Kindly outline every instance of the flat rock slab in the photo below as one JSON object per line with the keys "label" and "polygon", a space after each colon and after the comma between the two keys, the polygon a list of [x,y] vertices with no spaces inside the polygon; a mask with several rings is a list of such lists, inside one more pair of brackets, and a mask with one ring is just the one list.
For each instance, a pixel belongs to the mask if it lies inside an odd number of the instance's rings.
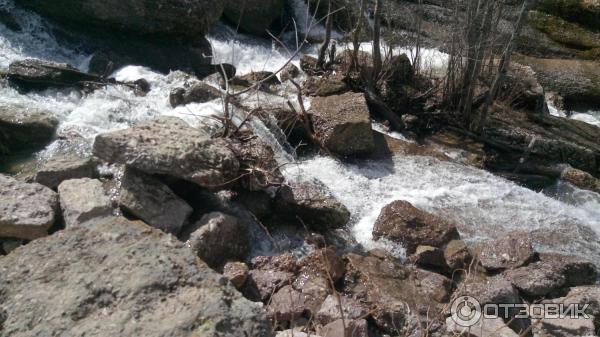
{"label": "flat rock slab", "polygon": [[5,153],[11,153],[32,148],[42,147],[50,142],[54,136],[57,127],[59,122],[49,112],[20,105],[0,103],[0,154]]}
{"label": "flat rock slab", "polygon": [[144,172],[152,174],[163,174],[187,180],[209,189],[219,189],[236,178],[240,167],[239,162],[224,140],[220,139],[212,139],[204,131],[192,127],[182,120],[175,117],[160,117],[156,119],[141,123],[131,128],[98,135],[94,141],[93,151],[96,156],[111,163],[125,164]]}
{"label": "flat rock slab", "polygon": [[130,222],[123,218],[104,218],[85,227],[68,228],[44,239],[35,241],[0,259],[0,315],[3,319],[0,331],[2,337],[58,336],[127,337],[133,336],[220,337],[272,336],[271,326],[261,305],[246,300],[222,277],[198,260],[190,250],[173,237],[139,222]]}
{"label": "flat rock slab", "polygon": [[55,222],[56,216],[58,209],[58,195],[50,189],[42,185],[36,183],[30,184],[21,182],[13,178],[0,174],[0,237],[10,237],[31,240],[41,237],[46,236],[48,230]]}
{"label": "flat rock slab", "polygon": [[100,180],[85,178],[80,179],[74,179],[65,181],[58,186],[61,207],[66,226],[69,227],[77,226],[84,222],[100,217],[110,216],[112,212],[112,204],[110,198],[105,192],[103,185]]}

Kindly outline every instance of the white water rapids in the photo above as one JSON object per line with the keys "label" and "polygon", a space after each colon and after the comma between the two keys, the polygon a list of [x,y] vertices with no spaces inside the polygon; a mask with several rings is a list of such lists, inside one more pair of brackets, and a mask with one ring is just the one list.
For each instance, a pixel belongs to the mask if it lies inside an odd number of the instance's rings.
{"label": "white water rapids", "polygon": [[[317,178],[324,182],[352,213],[352,221],[349,228],[356,241],[367,248],[376,246],[371,237],[372,226],[381,208],[395,199],[408,200],[416,206],[455,221],[463,237],[472,242],[497,238],[512,229],[528,230],[534,234],[536,247],[541,251],[562,252],[584,256],[600,265],[600,195],[580,190],[563,183],[544,193],[537,193],[478,169],[425,157],[409,156],[394,157],[392,161],[343,163],[329,157],[317,156],[286,166],[285,174],[290,177]],[[203,104],[192,104],[174,109],[168,104],[168,96],[171,89],[182,85],[189,77],[179,71],[163,75],[142,67],[128,66],[113,74],[119,80],[134,80],[143,77],[151,83],[153,90],[145,97],[137,97],[128,88],[109,86],[86,95],[73,90],[50,90],[36,93],[20,94],[14,89],[0,84],[0,103],[17,103],[46,110],[60,118],[59,134],[75,133],[87,140],[80,150],[84,152],[95,135],[101,132],[128,127],[136,122],[165,114],[178,116],[195,125],[215,122],[205,117],[222,113],[221,103],[217,101]],[[0,24],[0,69],[13,61],[32,57],[71,63],[85,71],[89,56],[57,43],[44,20],[33,14],[21,11],[16,17],[23,28],[21,32],[14,32]],[[286,62],[289,53],[271,42],[233,33],[227,27],[221,26],[209,37],[214,47],[216,61],[232,63],[237,67],[238,73],[247,73],[253,70],[276,70]],[[52,155],[62,144],[57,141],[41,153],[41,157]],[[275,145],[263,127],[259,134]],[[10,6],[10,2],[0,0],[0,6]],[[401,249],[394,247],[394,253],[402,254]],[[280,159],[290,157],[280,152]]]}

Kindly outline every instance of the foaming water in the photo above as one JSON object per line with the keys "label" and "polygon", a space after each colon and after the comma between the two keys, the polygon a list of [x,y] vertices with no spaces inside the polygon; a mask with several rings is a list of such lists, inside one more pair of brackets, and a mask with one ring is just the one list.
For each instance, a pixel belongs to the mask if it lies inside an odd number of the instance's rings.
{"label": "foaming water", "polygon": [[[416,206],[450,219],[457,223],[463,236],[471,242],[499,237],[513,228],[533,231],[539,250],[568,252],[592,258],[600,266],[600,245],[597,234],[600,229],[600,196],[592,192],[585,192],[563,183],[543,194],[533,192],[481,170],[429,158],[405,156],[395,158],[391,161],[344,164],[328,157],[319,157],[284,166],[285,173],[290,178],[318,179],[324,182],[352,213],[351,231],[357,241],[367,248],[382,246],[402,257],[403,251],[401,246],[373,241],[371,233],[373,225],[382,207],[396,199],[408,200]],[[21,94],[14,89],[0,83],[0,103],[18,104],[46,110],[60,120],[59,134],[68,138],[72,136],[82,140],[76,151],[87,152],[95,135],[102,132],[126,128],[138,122],[162,115],[178,116],[194,126],[214,129],[219,124],[213,117],[223,113],[221,100],[172,108],[169,104],[169,93],[172,89],[197,80],[179,71],[164,75],[140,66],[127,66],[112,74],[118,81],[133,81],[143,77],[151,83],[151,91],[144,97],[136,96],[132,89],[122,86],[108,86],[87,94],[74,90],[51,90]],[[19,32],[13,32],[0,24],[0,67],[6,67],[10,62],[31,57],[70,63],[84,70],[90,56],[62,46],[56,42],[47,23],[38,16],[11,7],[23,29]],[[233,63],[240,74],[263,70],[274,71],[283,66],[293,53],[284,46],[233,32],[230,28],[220,25],[209,37],[214,49],[215,62]],[[256,119],[248,123],[259,136],[273,146],[281,164],[293,161],[275,132]],[[424,68],[443,69],[446,55],[442,53],[424,50]],[[249,104],[262,104],[267,97],[271,104],[284,104],[287,99],[261,96],[244,97]],[[42,152],[42,156],[50,156],[64,147],[64,141],[57,141]],[[299,23],[309,18],[297,15],[305,9],[303,0],[292,0]],[[308,46],[302,53],[314,54],[315,48]],[[0,6],[12,6],[12,1],[0,0]],[[361,49],[370,52],[370,44],[362,44]],[[394,53],[409,52],[398,49]]]}
{"label": "foaming water", "polygon": [[372,238],[373,225],[382,207],[395,200],[407,200],[417,207],[434,213],[455,222],[464,238],[470,242],[474,242],[502,237],[507,231],[517,229],[533,231],[537,248],[541,251],[566,252],[591,258],[600,265],[600,243],[597,234],[600,229],[600,196],[592,192],[582,192],[573,188],[574,192],[588,195],[584,199],[558,200],[541,193],[537,193],[481,170],[426,157],[403,156],[394,158],[392,163],[366,161],[358,164],[343,164],[331,158],[319,157],[305,161],[286,170],[289,176],[314,177],[324,182],[352,212],[352,222],[351,229],[358,242],[368,249],[379,246]]}

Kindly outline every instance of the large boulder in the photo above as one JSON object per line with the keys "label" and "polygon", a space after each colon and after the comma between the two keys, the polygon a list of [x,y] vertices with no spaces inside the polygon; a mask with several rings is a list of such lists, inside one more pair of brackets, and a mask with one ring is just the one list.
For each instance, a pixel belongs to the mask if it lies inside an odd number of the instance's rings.
{"label": "large boulder", "polygon": [[201,130],[191,127],[181,119],[173,117],[160,117],[154,120],[143,122],[129,129],[100,134],[96,137],[93,148],[94,154],[98,157],[112,163],[126,164],[141,171],[152,174],[163,174],[187,180],[209,189],[218,189],[236,178],[239,170],[239,163],[233,152],[228,148],[226,142],[220,139],[211,139],[209,135]]}
{"label": "large boulder", "polygon": [[79,179],[73,179],[62,182],[58,187],[60,202],[66,227],[76,226],[84,222],[100,217],[110,216],[112,213],[112,203],[103,186],[102,182],[96,179],[84,178]]}
{"label": "large boulder", "polygon": [[117,30],[140,34],[152,34],[191,37],[204,35],[221,16],[224,6],[223,2],[218,1],[198,0],[191,1],[181,0],[129,0],[125,1],[115,0],[93,0],[89,1],[69,0],[59,0],[50,2],[42,0],[22,0],[18,4],[32,9],[43,15],[60,22],[87,27],[98,27],[110,31]]}
{"label": "large boulder", "polygon": [[358,93],[348,93],[340,95],[336,95],[325,97],[317,97],[312,100],[310,112],[313,118],[313,123],[315,134],[326,149],[339,156],[357,156],[370,154],[375,148],[369,110],[364,94]]}
{"label": "large boulder", "polygon": [[384,207],[376,221],[373,230],[373,235],[375,239],[383,238],[403,244],[409,254],[414,253],[418,245],[426,245],[434,247],[441,248],[451,241],[459,238],[459,234],[455,225],[441,218],[429,213],[416,208],[408,202],[399,200],[391,203]]}
{"label": "large boulder", "polygon": [[19,105],[7,104],[2,103],[0,106],[0,155],[5,154],[13,153],[29,149],[36,149],[47,145],[53,138],[58,124],[58,120],[52,116],[49,112]]}
{"label": "large boulder", "polygon": [[329,228],[338,228],[347,224],[350,219],[350,213],[347,208],[334,197],[329,189],[322,183],[318,181],[311,181],[309,182],[292,182],[287,185],[282,186],[279,190],[275,201],[278,215],[295,223],[299,222],[298,218],[308,226],[317,230],[325,230]]}
{"label": "large boulder", "polygon": [[194,83],[194,84],[187,88],[180,87],[174,89],[170,92],[169,99],[170,105],[174,108],[181,105],[186,105],[192,103],[205,103],[212,100],[222,97],[221,92],[217,89],[203,82]]}
{"label": "large boulder", "polygon": [[193,210],[184,200],[179,197],[167,186],[157,179],[149,175],[131,168],[126,168],[123,176],[121,180],[121,187],[119,199],[119,204],[122,209],[128,213],[142,220],[153,227],[160,229],[168,233],[178,234],[190,215],[192,214]]}
{"label": "large boulder", "polygon": [[536,3],[536,9],[548,13],[559,16],[564,19],[584,25],[593,28],[600,26],[600,3],[596,0],[538,0]]}
{"label": "large boulder", "polygon": [[246,226],[233,216],[217,212],[205,214],[195,226],[199,228],[191,234],[188,243],[191,249],[204,261],[210,266],[215,269],[220,269],[226,262],[243,260],[246,256],[249,250],[248,234]]}
{"label": "large boulder", "polygon": [[44,186],[36,183],[32,184],[23,183],[13,178],[0,174],[0,237],[9,237],[30,240],[45,236],[50,228],[55,222],[58,209],[58,196],[55,192]]}
{"label": "large boulder", "polygon": [[267,337],[272,336],[270,324],[261,305],[248,302],[222,277],[196,258],[190,250],[174,238],[139,222],[130,222],[122,218],[107,218],[95,222],[86,227],[78,226],[67,229],[45,239],[35,241],[0,259],[0,311],[2,319],[1,336],[23,337],[30,336],[173,336],[189,337],[196,336],[218,337],[231,336],[237,337],[248,336]]}
{"label": "large boulder", "polygon": [[279,186],[284,182],[284,178],[279,168],[280,166],[276,160],[274,151],[269,145],[256,136],[253,136],[242,139],[229,139],[230,149],[234,152],[240,163],[240,174],[241,178],[238,181],[242,188],[248,191],[259,191],[271,186]]}
{"label": "large boulder", "polygon": [[235,25],[247,32],[258,35],[267,35],[266,31],[283,13],[284,0],[229,0],[224,1],[225,5],[224,15],[228,19]]}
{"label": "large boulder", "polygon": [[39,89],[45,89],[51,87],[63,87],[82,86],[84,82],[92,81],[93,82],[102,82],[98,76],[84,73],[68,64],[54,62],[35,59],[27,59],[20,61],[16,61],[10,64],[8,69],[7,76],[10,82],[24,90]]}

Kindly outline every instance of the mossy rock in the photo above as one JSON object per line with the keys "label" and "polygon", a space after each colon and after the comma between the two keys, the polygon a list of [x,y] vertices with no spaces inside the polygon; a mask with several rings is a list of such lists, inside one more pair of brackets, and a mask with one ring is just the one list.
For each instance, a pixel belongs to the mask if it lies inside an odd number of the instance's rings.
{"label": "mossy rock", "polygon": [[577,53],[577,57],[582,59],[589,60],[593,60],[600,61],[600,48],[596,48],[588,50]]}
{"label": "mossy rock", "polygon": [[540,11],[555,15],[569,21],[578,23],[596,30],[600,32],[600,0],[538,0],[536,8]]}
{"label": "mossy rock", "polygon": [[566,21],[558,17],[537,11],[531,11],[529,14],[529,22],[531,26],[545,33],[554,41],[570,46],[581,49],[600,48],[600,34],[591,31],[577,24]]}

